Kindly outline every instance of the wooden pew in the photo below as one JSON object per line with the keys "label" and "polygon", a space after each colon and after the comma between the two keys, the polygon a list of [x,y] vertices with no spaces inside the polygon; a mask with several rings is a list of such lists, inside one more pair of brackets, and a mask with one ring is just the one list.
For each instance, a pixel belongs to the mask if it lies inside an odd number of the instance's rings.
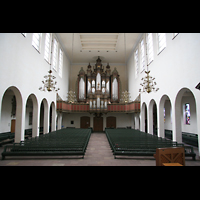
{"label": "wooden pew", "polygon": [[156,150],[156,154],[154,154],[154,156],[156,160],[156,166],[163,166],[163,163],[178,163],[184,166],[185,166],[185,152],[184,147],[173,147],[171,148],[157,148]]}
{"label": "wooden pew", "polygon": [[82,156],[83,159],[84,157],[88,142],[90,138],[91,133],[91,129],[61,129],[47,134],[41,135],[40,136],[28,139],[19,143],[15,143],[12,145],[7,145],[4,147],[4,151],[2,153],[2,161],[7,156]]}

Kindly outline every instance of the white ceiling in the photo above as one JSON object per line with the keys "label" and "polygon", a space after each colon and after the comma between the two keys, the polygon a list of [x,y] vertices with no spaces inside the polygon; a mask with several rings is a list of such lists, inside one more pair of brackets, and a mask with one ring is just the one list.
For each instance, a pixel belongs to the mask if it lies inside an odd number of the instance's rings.
{"label": "white ceiling", "polygon": [[85,33],[56,33],[59,40],[63,49],[70,60],[71,64],[90,63],[95,63],[98,56],[101,58],[103,63],[114,63],[125,64],[130,55],[130,54],[141,36],[141,33]]}

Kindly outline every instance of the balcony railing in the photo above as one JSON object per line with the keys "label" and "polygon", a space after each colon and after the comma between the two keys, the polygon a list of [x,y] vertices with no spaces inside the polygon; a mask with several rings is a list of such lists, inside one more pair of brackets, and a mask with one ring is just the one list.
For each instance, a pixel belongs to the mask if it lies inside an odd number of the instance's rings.
{"label": "balcony railing", "polygon": [[103,108],[98,109],[96,108],[89,108],[89,104],[85,103],[75,103],[71,104],[64,101],[59,101],[61,100],[57,101],[57,111],[61,112],[74,113],[78,113],[87,112],[94,113],[98,112],[105,113],[111,112],[118,113],[129,113],[140,112],[140,102],[138,101],[131,102],[126,104],[118,103],[107,104],[107,109]]}

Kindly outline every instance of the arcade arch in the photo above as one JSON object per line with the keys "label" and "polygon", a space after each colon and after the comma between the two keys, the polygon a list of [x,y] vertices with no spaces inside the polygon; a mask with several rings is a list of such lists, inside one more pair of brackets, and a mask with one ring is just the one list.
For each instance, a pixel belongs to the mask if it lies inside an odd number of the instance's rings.
{"label": "arcade arch", "polygon": [[[176,141],[180,143],[182,142],[182,132],[197,133],[197,122],[196,105],[196,101],[195,97],[193,93],[190,89],[186,88],[183,88],[179,90],[176,96],[174,105],[175,105],[174,109],[172,110],[174,119],[173,127],[173,141]],[[185,105],[186,103],[190,105],[190,124],[186,124],[185,121]]]}
{"label": "arcade arch", "polygon": [[1,132],[10,132],[12,128],[12,130],[15,134],[15,142],[19,142],[24,139],[24,120],[23,105],[22,96],[20,91],[17,87],[13,86],[12,86],[8,88],[7,88],[4,93],[1,102]]}
{"label": "arcade arch", "polygon": [[55,104],[53,101],[50,106],[49,122],[49,132],[55,131],[56,129],[56,109]]}
{"label": "arcade arch", "polygon": [[41,100],[40,109],[40,127],[39,125],[40,129],[40,134],[44,134],[49,132],[49,114],[48,103],[46,98],[43,98],[42,102]]}
{"label": "arcade arch", "polygon": [[141,121],[140,125],[141,127],[141,131],[148,133],[147,132],[148,123],[147,120],[147,107],[145,102],[143,102],[141,109],[141,120],[139,121]]}
{"label": "arcade arch", "polygon": [[166,95],[163,95],[160,100],[159,104],[158,119],[158,127],[159,127],[158,131],[158,135],[159,137],[163,137],[164,139],[165,135],[165,129],[172,130],[172,124],[171,111],[172,113],[171,108],[172,108],[171,106],[171,102],[170,98]]}
{"label": "arcade arch", "polygon": [[32,129],[32,137],[38,136],[38,123],[39,125],[38,119],[39,115],[38,117],[38,101],[36,96],[34,95],[36,94],[30,94],[27,99],[26,104],[26,111],[24,112],[26,112],[25,116],[26,114],[25,121],[25,129],[33,128]]}
{"label": "arcade arch", "polygon": [[157,108],[156,103],[154,99],[152,99],[149,104],[148,115],[148,133],[157,135]]}

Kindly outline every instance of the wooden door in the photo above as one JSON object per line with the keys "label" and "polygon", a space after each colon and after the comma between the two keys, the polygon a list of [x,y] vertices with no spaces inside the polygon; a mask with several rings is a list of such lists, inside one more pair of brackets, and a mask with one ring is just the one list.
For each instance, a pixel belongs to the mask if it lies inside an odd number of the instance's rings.
{"label": "wooden door", "polygon": [[14,119],[12,119],[11,122],[11,133],[15,133],[15,124],[16,120]]}
{"label": "wooden door", "polygon": [[90,127],[90,117],[84,116],[80,118],[80,128],[85,128],[86,129]]}
{"label": "wooden door", "polygon": [[103,132],[103,117],[94,117],[94,122],[93,120],[94,127],[93,128],[94,132]]}
{"label": "wooden door", "polygon": [[106,127],[109,128],[116,128],[116,117],[115,117],[109,116],[111,117],[107,117],[106,120]]}

